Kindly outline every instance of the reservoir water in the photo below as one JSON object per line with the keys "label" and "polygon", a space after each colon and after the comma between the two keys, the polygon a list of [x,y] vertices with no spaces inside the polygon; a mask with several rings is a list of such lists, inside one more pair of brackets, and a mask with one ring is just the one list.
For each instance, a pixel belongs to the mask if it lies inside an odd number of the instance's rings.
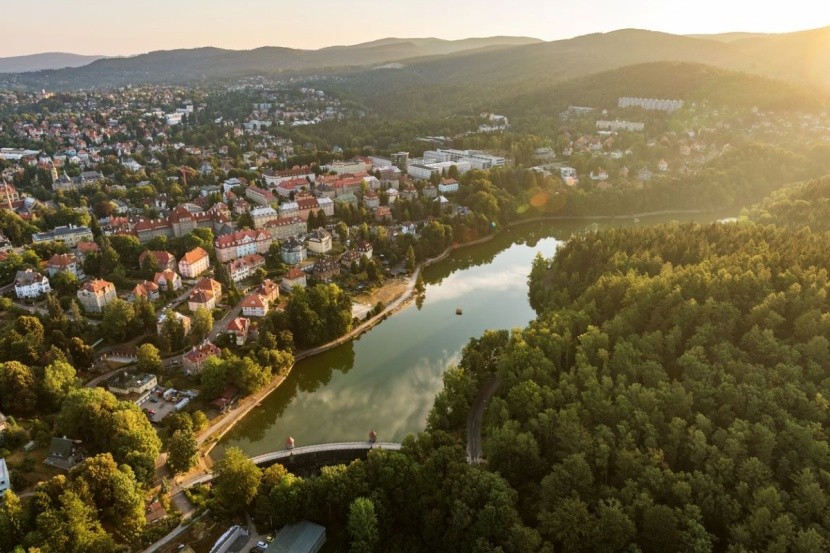
{"label": "reservoir water", "polygon": [[574,232],[589,232],[602,227],[656,224],[672,220],[714,221],[718,214],[701,215],[678,215],[593,222],[579,221],[532,223],[512,228],[486,243],[459,249],[448,258],[425,269],[426,295],[420,310],[413,303],[353,341],[319,355],[298,362],[287,379],[224,437],[211,454],[216,460],[227,446],[238,446],[250,456],[283,449],[286,437],[292,435],[297,446],[322,443],[366,440],[370,430],[375,429],[380,441],[400,441],[407,434],[423,430],[429,410],[442,386],[442,375],[448,366],[458,361],[462,348],[470,338],[480,336],[486,329],[509,329],[524,326],[535,317],[527,299],[527,279],[533,258],[538,251],[548,258]]}

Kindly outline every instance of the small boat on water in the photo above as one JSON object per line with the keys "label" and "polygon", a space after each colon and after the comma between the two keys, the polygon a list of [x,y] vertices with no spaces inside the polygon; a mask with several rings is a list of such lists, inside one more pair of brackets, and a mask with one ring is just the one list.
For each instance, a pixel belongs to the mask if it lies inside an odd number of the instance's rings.
{"label": "small boat on water", "polygon": [[461,307],[457,308],[455,312],[457,316],[458,315],[462,315],[463,313],[462,309],[460,308]]}

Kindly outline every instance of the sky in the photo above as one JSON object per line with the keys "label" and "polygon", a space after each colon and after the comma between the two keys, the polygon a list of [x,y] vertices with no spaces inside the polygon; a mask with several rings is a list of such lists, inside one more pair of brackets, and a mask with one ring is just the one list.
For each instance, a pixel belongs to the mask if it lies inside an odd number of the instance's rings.
{"label": "sky", "polygon": [[436,37],[449,39],[498,35],[531,36],[547,41],[624,28],[638,28],[681,34],[733,32],[785,32],[830,26],[830,2],[823,0],[789,0],[785,3],[760,0],[516,0],[297,0],[38,0],[36,9],[26,1],[10,1],[2,10],[0,57],[46,52],[66,52],[95,55],[131,55],[153,50],[210,46],[234,49],[249,49],[267,45],[313,49],[333,45],[360,43],[386,37]]}

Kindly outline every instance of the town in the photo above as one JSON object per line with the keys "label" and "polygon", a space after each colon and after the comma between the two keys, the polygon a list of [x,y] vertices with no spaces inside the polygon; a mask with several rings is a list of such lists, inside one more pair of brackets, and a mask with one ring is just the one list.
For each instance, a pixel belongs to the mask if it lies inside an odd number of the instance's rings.
{"label": "town", "polygon": [[[128,463],[134,472],[136,496],[146,519],[130,530],[133,542],[148,545],[178,526],[183,517],[204,512],[200,488],[186,489],[178,483],[213,469],[208,452],[219,434],[252,409],[285,378],[297,359],[356,335],[424,293],[421,267],[453,248],[489,238],[514,223],[546,217],[619,216],[669,209],[663,190],[682,191],[690,199],[705,174],[716,184],[728,181],[733,159],[773,159],[749,144],[753,139],[784,146],[793,138],[830,141],[830,121],[826,113],[783,113],[671,99],[619,97],[614,106],[569,106],[544,132],[526,133],[503,115],[485,112],[469,117],[452,137],[412,135],[397,143],[352,148],[324,140],[326,125],[373,124],[366,111],[324,89],[317,78],[278,81],[257,76],[225,87],[130,86],[111,90],[68,93],[6,92],[0,96],[0,299],[3,329],[0,351],[0,494],[10,489],[23,499],[37,493],[38,485],[108,451],[114,464]],[[235,525],[217,540],[227,545],[245,532]],[[124,403],[137,407],[144,419],[127,418]],[[776,164],[784,174],[802,170],[796,165]]]}

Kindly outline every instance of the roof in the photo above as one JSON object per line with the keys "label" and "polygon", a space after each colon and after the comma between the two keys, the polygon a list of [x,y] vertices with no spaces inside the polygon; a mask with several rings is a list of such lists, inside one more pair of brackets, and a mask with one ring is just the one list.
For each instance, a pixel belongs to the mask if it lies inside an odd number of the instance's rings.
{"label": "roof", "polygon": [[243,333],[247,332],[250,323],[249,319],[242,317],[238,317],[233,319],[228,323],[227,327],[227,331],[234,332],[239,332]]}
{"label": "roof", "polygon": [[183,356],[184,358],[193,363],[198,363],[211,356],[217,356],[221,354],[221,349],[210,342],[204,342],[196,346],[189,352]]}
{"label": "roof", "polygon": [[242,304],[242,308],[267,308],[267,303],[263,297],[256,293],[247,296],[243,299]]}
{"label": "roof", "polygon": [[175,257],[171,253],[164,251],[143,251],[139,256],[139,263],[143,264],[148,255],[152,255],[158,264],[162,266],[166,266],[171,263],[175,263]]}
{"label": "roof", "polygon": [[306,276],[304,272],[296,267],[292,267],[288,272],[283,278],[283,280],[296,280],[305,276]]}
{"label": "roof", "polygon": [[49,457],[56,457],[62,459],[66,459],[70,457],[74,449],[74,442],[64,437],[53,437],[50,442]]}
{"label": "roof", "polygon": [[189,295],[189,302],[200,304],[206,304],[216,296],[213,291],[209,289],[196,289]]}
{"label": "roof", "polygon": [[217,281],[211,278],[207,277],[201,277],[196,283],[194,288],[198,290],[206,290],[214,292],[221,292],[221,284]]}
{"label": "roof", "polygon": [[200,247],[196,247],[188,252],[183,256],[182,261],[183,261],[189,264],[194,264],[206,257],[208,257],[208,253],[204,249]]}
{"label": "roof", "polygon": [[244,230],[218,237],[215,241],[215,246],[220,249],[235,246],[244,242],[266,240],[270,239],[271,237],[270,233],[265,230]]}
{"label": "roof", "polygon": [[43,282],[44,276],[37,272],[30,269],[17,271],[15,278],[15,284],[21,286],[27,286],[37,282]]}
{"label": "roof", "polygon": [[303,521],[283,527],[277,535],[269,548],[277,553],[310,553],[317,550],[315,546],[319,543],[321,539],[325,539],[326,528],[322,526],[303,520]]}
{"label": "roof", "polygon": [[69,254],[55,254],[49,259],[48,266],[55,268],[66,268],[75,263],[76,261],[73,255]]}

